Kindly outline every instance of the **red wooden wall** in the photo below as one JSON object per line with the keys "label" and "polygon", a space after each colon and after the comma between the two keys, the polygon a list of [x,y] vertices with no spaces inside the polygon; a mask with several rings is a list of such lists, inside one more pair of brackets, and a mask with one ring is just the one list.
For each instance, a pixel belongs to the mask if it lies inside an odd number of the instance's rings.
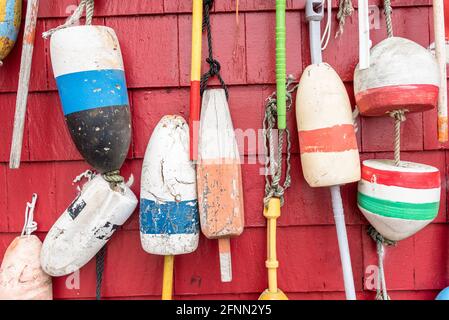
{"label": "red wooden wall", "polygon": [[[53,223],[75,196],[76,191],[71,182],[76,175],[88,168],[72,144],[64,122],[49,60],[49,43],[38,36],[34,56],[24,142],[23,161],[20,170],[10,171],[8,164],[20,55],[20,43],[16,47],[0,72],[0,256],[22,227],[25,204],[36,191],[39,195],[36,215],[42,240]],[[155,125],[163,114],[178,113],[188,118],[188,90],[190,66],[190,1],[174,0],[96,0],[96,23],[114,27],[120,40],[125,62],[133,115],[133,144],[122,172],[126,177],[133,173],[136,179],[133,189],[138,196],[142,160],[149,137]],[[303,179],[298,153],[298,140],[293,136],[293,183],[287,194],[278,232],[279,285],[293,299],[344,299],[344,294],[336,236],[328,191],[324,189],[310,189]],[[273,90],[275,80],[274,41],[274,0],[240,0],[240,27],[235,26],[235,0],[216,0],[212,21],[215,52],[222,65],[222,75],[230,86],[230,105],[235,127],[245,129],[261,129],[264,100]],[[220,284],[216,241],[201,239],[199,249],[194,253],[176,259],[174,291],[177,299],[254,299],[266,288],[265,253],[265,223],[262,213],[264,178],[259,174],[260,164],[244,164],[243,169],[245,199],[246,229],[242,236],[232,241],[234,281],[228,284]],[[397,247],[387,249],[385,262],[388,288],[393,299],[433,299],[439,290],[449,285],[448,254],[449,229],[446,205],[446,179],[442,179],[443,185],[440,211],[437,220],[412,238],[400,242]],[[140,246],[137,211],[110,242],[106,260],[103,294],[105,298],[159,298],[163,258],[146,254]],[[402,133],[403,159],[436,165],[446,177],[449,144],[441,145],[436,140],[436,111],[409,116]],[[356,288],[359,299],[373,299],[374,293],[364,287],[367,266],[376,264],[375,245],[365,232],[367,224],[356,207],[356,184],[343,187],[343,194]],[[432,40],[432,10],[429,0],[392,0],[395,35],[409,38],[427,47]],[[304,17],[304,0],[288,0],[287,25],[287,71],[298,77],[309,63],[308,32]],[[338,39],[332,38],[323,58],[337,70],[345,83],[353,101],[352,76],[358,57],[357,15],[346,22],[344,35]],[[388,118],[374,118],[360,120],[358,136],[362,159],[392,157],[393,122]],[[66,277],[54,279],[54,296],[60,299],[93,298],[95,294],[95,265],[92,261],[80,271],[80,289],[66,289]],[[39,14],[38,33],[62,23],[67,15],[68,5],[77,5],[77,0],[42,0]],[[379,30],[372,30],[371,36],[375,45],[387,35],[382,18]],[[257,150],[245,147],[246,160],[254,160]],[[296,132],[293,110],[288,113],[290,130]],[[337,28],[334,11],[332,36]]]}

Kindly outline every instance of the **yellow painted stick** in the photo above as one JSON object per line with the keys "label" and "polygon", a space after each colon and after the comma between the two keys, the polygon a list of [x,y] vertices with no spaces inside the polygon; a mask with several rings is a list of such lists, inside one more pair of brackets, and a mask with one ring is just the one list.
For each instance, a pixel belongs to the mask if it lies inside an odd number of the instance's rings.
{"label": "yellow painted stick", "polygon": [[166,255],[168,256],[164,256],[164,266],[163,277],[162,296],[162,300],[172,300],[173,284],[173,280],[174,260],[174,256],[172,255]]}
{"label": "yellow painted stick", "polygon": [[200,115],[200,105],[201,101],[200,92],[201,67],[202,37],[203,4],[203,0],[193,0],[192,15],[192,37],[191,60],[191,77],[190,100],[190,113],[189,117],[190,139],[190,160],[197,160],[198,135]]}
{"label": "yellow painted stick", "polygon": [[269,200],[268,208],[264,208],[264,215],[267,220],[267,255],[266,266],[268,273],[268,289],[263,292],[259,298],[259,300],[288,300],[287,296],[278,288],[277,283],[277,268],[279,267],[279,263],[277,259],[276,248],[276,220],[280,217],[281,213],[280,208],[280,198],[273,198]]}

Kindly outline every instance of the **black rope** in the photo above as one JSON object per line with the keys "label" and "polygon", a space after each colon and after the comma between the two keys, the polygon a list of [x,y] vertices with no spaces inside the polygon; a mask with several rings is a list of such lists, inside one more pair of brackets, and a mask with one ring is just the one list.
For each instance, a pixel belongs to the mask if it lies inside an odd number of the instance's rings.
{"label": "black rope", "polygon": [[96,300],[101,300],[101,293],[103,276],[104,268],[104,263],[107,245],[105,244],[96,255]]}
{"label": "black rope", "polygon": [[227,100],[229,96],[227,86],[226,84],[221,76],[220,72],[221,66],[218,60],[214,59],[213,54],[213,43],[211,31],[210,18],[210,9],[212,8],[214,0],[205,0],[203,5],[204,9],[203,24],[203,30],[206,30],[207,35],[208,47],[208,57],[206,60],[210,67],[208,71],[202,75],[200,83],[200,92],[202,96],[204,92],[207,88],[207,84],[209,79],[216,76],[225,92]]}

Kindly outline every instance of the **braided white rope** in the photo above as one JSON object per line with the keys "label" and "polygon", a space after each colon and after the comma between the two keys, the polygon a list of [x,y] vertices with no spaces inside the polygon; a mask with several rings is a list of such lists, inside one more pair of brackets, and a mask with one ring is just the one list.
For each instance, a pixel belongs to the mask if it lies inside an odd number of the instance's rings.
{"label": "braided white rope", "polygon": [[65,23],[55,28],[49,30],[43,33],[42,36],[45,39],[49,38],[52,35],[57,31],[65,28],[73,26],[79,24],[79,21],[82,16],[85,9],[86,9],[86,25],[91,25],[93,17],[94,11],[94,0],[81,0],[80,4],[70,17],[68,17]]}

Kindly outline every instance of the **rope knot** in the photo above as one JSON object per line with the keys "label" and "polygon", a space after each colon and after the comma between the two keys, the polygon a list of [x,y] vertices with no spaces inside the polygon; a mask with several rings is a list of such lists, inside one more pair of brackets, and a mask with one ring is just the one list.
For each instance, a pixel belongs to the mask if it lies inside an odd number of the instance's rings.
{"label": "rope knot", "polygon": [[213,58],[206,58],[206,62],[209,64],[210,68],[209,73],[210,77],[212,77],[216,75],[219,75],[221,69],[221,65],[220,65],[219,61]]}
{"label": "rope knot", "polygon": [[405,112],[408,110],[402,109],[398,110],[395,110],[389,113],[391,117],[398,121],[400,121],[402,122],[406,120]]}
{"label": "rope knot", "polygon": [[120,170],[113,170],[102,175],[105,180],[110,183],[111,188],[113,188],[113,189],[119,185],[120,184],[124,182],[124,177],[120,175]]}
{"label": "rope knot", "polygon": [[370,226],[367,231],[368,235],[377,243],[380,243],[387,246],[395,246],[397,242],[396,241],[390,240],[382,236],[374,227]]}

